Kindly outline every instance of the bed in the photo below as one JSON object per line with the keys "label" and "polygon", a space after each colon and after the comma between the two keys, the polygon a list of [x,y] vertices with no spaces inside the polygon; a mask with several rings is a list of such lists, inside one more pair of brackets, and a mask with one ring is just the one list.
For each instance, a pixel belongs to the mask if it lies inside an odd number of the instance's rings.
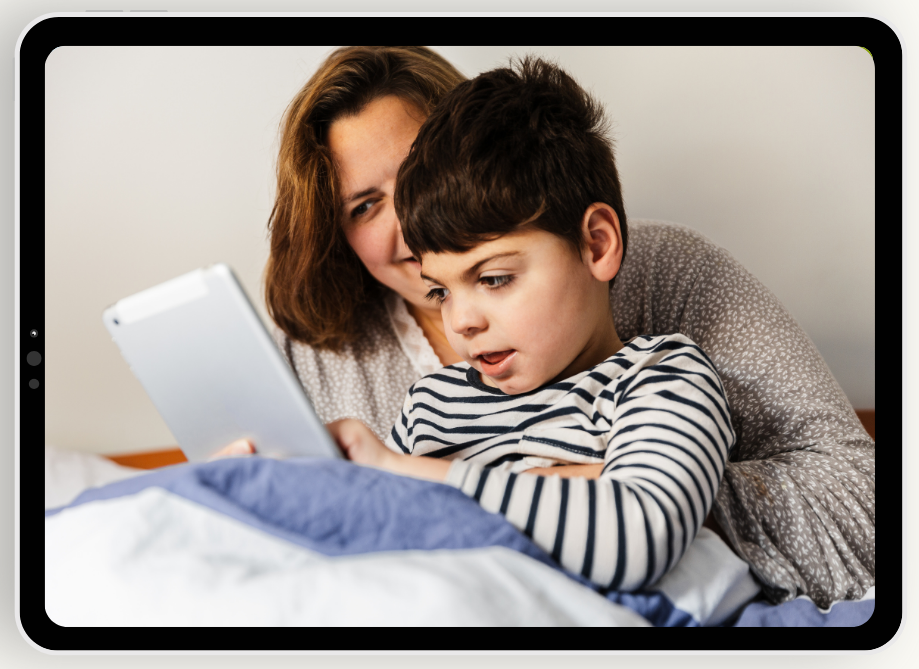
{"label": "bed", "polygon": [[677,567],[649,590],[631,593],[605,591],[564,570],[499,515],[488,513],[458,490],[442,484],[402,477],[343,461],[297,459],[229,458],[201,464],[179,464],[148,471],[119,466],[101,457],[46,448],[45,607],[50,619],[61,626],[302,626],[306,625],[493,626],[857,626],[874,613],[874,587],[860,601],[842,601],[822,610],[805,596],[779,605],[768,604],[749,568],[717,535],[703,527]]}

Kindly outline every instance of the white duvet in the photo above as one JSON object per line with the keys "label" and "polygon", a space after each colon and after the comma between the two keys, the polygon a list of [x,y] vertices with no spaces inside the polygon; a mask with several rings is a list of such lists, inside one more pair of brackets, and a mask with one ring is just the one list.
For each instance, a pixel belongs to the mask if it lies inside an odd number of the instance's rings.
{"label": "white duvet", "polygon": [[[82,504],[46,519],[45,538],[46,613],[62,626],[299,626],[304,625],[487,626],[649,626],[645,619],[525,555],[503,547],[441,551],[402,551],[331,558],[288,542],[160,488],[148,488],[134,495]],[[703,528],[679,565],[656,586],[678,607],[704,624],[718,624],[760,591],[745,565],[717,536]],[[86,474],[96,484],[140,473],[105,461],[96,470],[91,456],[64,456],[83,462],[69,471]],[[47,488],[57,467],[46,451],[46,502],[75,497],[76,481],[64,481],[57,492]]]}

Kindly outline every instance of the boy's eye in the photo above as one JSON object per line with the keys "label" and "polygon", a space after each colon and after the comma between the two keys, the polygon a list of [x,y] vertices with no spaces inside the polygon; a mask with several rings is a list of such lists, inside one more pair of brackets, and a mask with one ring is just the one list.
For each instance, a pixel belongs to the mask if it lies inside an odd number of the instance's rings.
{"label": "boy's eye", "polygon": [[513,275],[498,275],[496,276],[485,276],[480,278],[481,282],[490,288],[498,288],[509,284],[513,279]]}
{"label": "boy's eye", "polygon": [[449,292],[446,288],[431,288],[425,297],[425,299],[431,301],[435,301],[439,304],[442,304]]}

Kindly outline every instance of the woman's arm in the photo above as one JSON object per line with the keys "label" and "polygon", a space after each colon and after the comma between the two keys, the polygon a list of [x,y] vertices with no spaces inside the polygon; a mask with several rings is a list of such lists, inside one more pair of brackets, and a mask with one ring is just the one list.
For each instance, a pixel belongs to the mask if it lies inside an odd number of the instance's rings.
{"label": "woman's arm", "polygon": [[611,291],[611,303],[618,334],[624,340],[645,332],[684,333],[703,348],[719,371],[731,406],[738,445],[727,467],[713,511],[735,551],[765,585],[764,594],[775,604],[805,593],[823,608],[840,599],[859,599],[875,582],[875,449],[815,345],[773,294],[728,253],[698,233],[680,225],[630,220],[629,253]]}

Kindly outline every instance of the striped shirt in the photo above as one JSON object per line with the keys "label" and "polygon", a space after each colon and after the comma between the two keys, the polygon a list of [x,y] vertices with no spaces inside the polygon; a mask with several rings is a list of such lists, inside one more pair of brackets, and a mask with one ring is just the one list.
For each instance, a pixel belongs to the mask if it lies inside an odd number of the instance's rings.
{"label": "striped shirt", "polygon": [[[488,511],[501,513],[565,568],[609,589],[634,590],[650,586],[674,566],[690,544],[710,510],[735,438],[722,382],[706,354],[684,335],[638,336],[604,362],[565,380],[514,396],[483,384],[478,373],[466,363],[451,365],[421,379],[409,389],[401,414],[386,444],[398,452],[453,460],[446,481],[475,499]],[[599,479],[531,475],[525,469],[572,463],[605,463]]]}

